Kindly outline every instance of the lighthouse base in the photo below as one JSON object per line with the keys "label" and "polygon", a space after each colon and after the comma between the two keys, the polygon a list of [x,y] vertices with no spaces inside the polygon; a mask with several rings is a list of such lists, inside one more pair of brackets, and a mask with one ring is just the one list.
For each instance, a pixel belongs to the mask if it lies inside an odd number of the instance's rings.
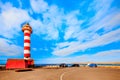
{"label": "lighthouse base", "polygon": [[34,67],[34,60],[32,59],[28,59],[30,60],[25,60],[27,65],[29,65],[26,67],[30,68]]}
{"label": "lighthouse base", "polygon": [[27,68],[34,67],[34,60],[32,59],[28,60],[22,59],[8,59],[6,65],[6,69],[20,69]]}

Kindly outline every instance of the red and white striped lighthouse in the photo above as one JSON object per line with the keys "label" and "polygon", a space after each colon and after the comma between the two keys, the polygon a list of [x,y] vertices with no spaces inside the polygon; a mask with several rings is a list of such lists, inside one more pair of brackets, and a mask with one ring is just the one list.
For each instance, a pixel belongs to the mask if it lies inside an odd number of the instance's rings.
{"label": "red and white striped lighthouse", "polygon": [[30,36],[32,32],[32,28],[31,27],[28,23],[26,24],[22,27],[22,31],[24,32],[24,59],[8,59],[6,65],[6,69],[16,69],[19,68],[17,69],[22,68],[22,69],[25,68],[34,67],[34,61],[35,60],[31,59],[30,50]]}
{"label": "red and white striped lighthouse", "polygon": [[24,59],[26,60],[30,60],[31,59],[30,56],[31,58],[30,51],[30,36],[32,32],[32,28],[31,27],[28,23],[26,24],[22,27],[22,31],[24,32]]}

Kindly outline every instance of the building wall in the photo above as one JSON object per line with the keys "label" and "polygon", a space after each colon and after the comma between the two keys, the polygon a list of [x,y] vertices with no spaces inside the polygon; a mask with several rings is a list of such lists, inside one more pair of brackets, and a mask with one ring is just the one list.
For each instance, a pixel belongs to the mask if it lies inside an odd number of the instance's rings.
{"label": "building wall", "polygon": [[14,69],[23,68],[27,68],[28,66],[27,62],[23,59],[8,59],[6,65],[6,69]]}

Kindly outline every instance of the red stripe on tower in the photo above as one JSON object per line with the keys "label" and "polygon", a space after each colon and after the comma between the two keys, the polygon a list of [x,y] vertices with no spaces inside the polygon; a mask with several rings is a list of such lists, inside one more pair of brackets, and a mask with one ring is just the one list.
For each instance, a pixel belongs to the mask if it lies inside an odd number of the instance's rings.
{"label": "red stripe on tower", "polygon": [[30,56],[29,52],[28,54],[24,54],[24,56],[29,57],[30,57]]}
{"label": "red stripe on tower", "polygon": [[30,33],[24,33],[25,36],[30,36]]}
{"label": "red stripe on tower", "polygon": [[28,46],[24,46],[24,50],[30,50],[30,47]]}
{"label": "red stripe on tower", "polygon": [[30,40],[28,39],[29,40],[25,39],[24,42],[25,43],[30,43]]}

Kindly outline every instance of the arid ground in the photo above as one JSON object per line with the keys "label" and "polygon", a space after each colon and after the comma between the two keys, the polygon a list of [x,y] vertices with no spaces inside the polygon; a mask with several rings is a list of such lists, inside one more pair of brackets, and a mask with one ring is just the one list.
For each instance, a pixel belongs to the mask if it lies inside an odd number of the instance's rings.
{"label": "arid ground", "polygon": [[78,67],[74,68],[69,68],[53,69],[45,69],[43,68],[33,69],[33,71],[16,72],[14,71],[16,70],[4,70],[0,71],[0,80],[120,80],[120,69],[110,68],[95,68],[81,67]]}

